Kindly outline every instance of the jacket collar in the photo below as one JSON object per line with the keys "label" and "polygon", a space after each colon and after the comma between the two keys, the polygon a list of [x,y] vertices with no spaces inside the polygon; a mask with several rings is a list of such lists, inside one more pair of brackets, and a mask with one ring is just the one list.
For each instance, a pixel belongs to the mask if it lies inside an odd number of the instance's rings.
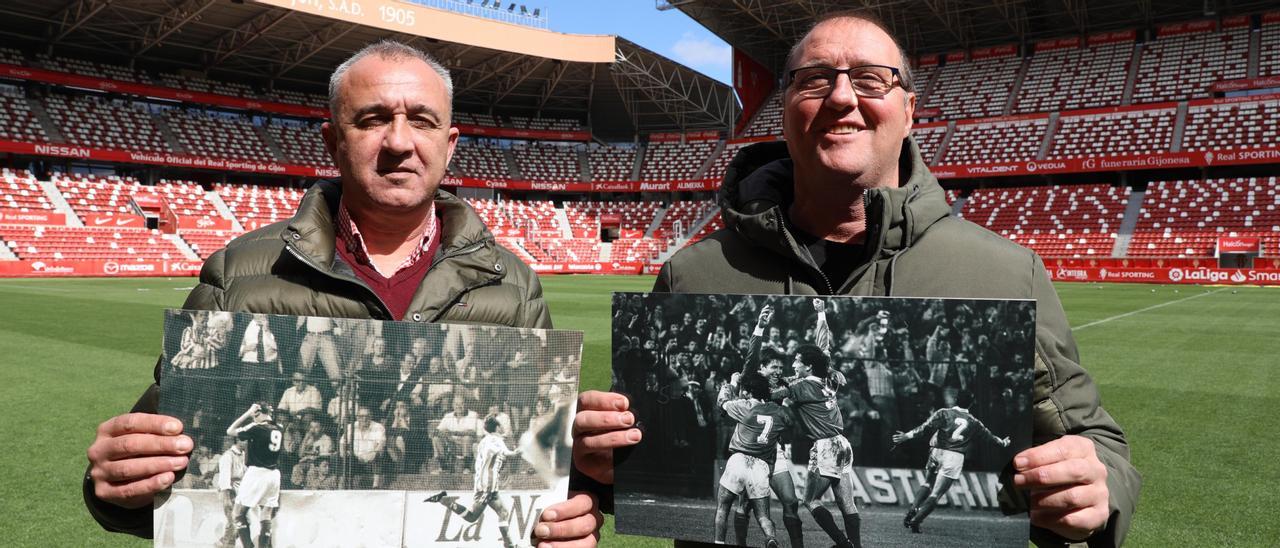
{"label": "jacket collar", "polygon": [[[718,199],[725,225],[753,243],[811,266],[808,256],[783,227],[784,216],[794,198],[794,168],[784,141],[753,144],[741,150],[730,164],[720,190]],[[913,138],[904,139],[899,161],[900,184],[895,188],[881,188],[869,190],[866,195],[868,257],[872,260],[886,260],[907,249],[934,223],[949,215],[950,207],[946,204],[943,190],[926,165]]]}
{"label": "jacket collar", "polygon": [[[433,264],[411,302],[409,313],[419,312],[431,319],[438,317],[444,307],[472,288],[495,282],[505,276],[508,265],[504,265],[493,236],[477,213],[462,200],[444,190],[437,190],[434,200],[441,219],[440,230],[441,245]],[[306,259],[315,268],[331,276],[345,277],[352,281],[359,281],[345,264],[335,264],[337,234],[333,220],[338,208],[342,190],[339,180],[325,180],[317,183],[305,193],[294,216],[281,236],[285,243]],[[435,267],[448,260],[448,269]]]}

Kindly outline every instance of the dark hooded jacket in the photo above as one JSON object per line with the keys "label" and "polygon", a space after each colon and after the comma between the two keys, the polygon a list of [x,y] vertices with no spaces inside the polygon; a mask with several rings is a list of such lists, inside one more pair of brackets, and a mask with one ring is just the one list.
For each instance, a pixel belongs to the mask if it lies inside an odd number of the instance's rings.
{"label": "dark hooded jacket", "polygon": [[[336,253],[336,233],[333,220],[342,191],[336,180],[319,183],[306,192],[294,217],[242,235],[205,260],[198,284],[186,299],[183,309],[385,320],[395,320],[383,302]],[[480,217],[463,200],[439,190],[434,199],[441,222],[441,242],[439,251],[411,301],[404,320],[418,322],[476,323],[531,328],[553,327],[537,276],[512,253],[498,245]],[[91,514],[105,529],[149,538],[152,534],[152,508],[129,510],[105,502],[94,496],[92,480],[86,475],[82,493]],[[154,413],[158,408],[159,385],[150,384],[132,411]],[[158,384],[160,367],[157,363],[154,378]]]}
{"label": "dark hooded jacket", "polygon": [[[1065,435],[1080,435],[1092,440],[1109,476],[1110,510],[1108,525],[1088,542],[1093,546],[1119,546],[1131,523],[1142,479],[1129,460],[1129,450],[1122,430],[1102,406],[1096,385],[1079,363],[1079,355],[1065,313],[1038,255],[970,222],[950,216],[944,192],[924,162],[913,139],[905,139],[899,162],[900,187],[869,190],[866,194],[867,248],[864,259],[845,280],[828,280],[783,222],[793,198],[793,170],[785,142],[756,144],[740,151],[729,167],[718,197],[725,228],[675,254],[663,267],[655,284],[655,292],[889,296],[988,299],[1033,299],[1037,302],[1033,440],[1038,445]],[[1048,531],[1033,527],[1031,539],[1041,546],[1063,545],[1064,540]]]}

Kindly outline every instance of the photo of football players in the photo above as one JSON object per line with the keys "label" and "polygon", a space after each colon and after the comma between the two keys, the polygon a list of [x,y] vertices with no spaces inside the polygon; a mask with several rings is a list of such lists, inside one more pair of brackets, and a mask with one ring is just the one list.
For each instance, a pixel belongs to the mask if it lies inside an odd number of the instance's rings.
{"label": "photo of football players", "polygon": [[[730,456],[720,480],[718,507],[715,517],[716,541],[723,543],[727,534],[728,516],[733,503],[741,497],[747,498],[770,547],[777,547],[775,527],[770,517],[770,481],[778,452],[778,443],[781,433],[791,426],[791,414],[779,404],[771,401],[768,381],[758,373],[734,374],[730,383],[723,387],[718,398],[720,406],[737,424],[729,446]],[[735,396],[740,384],[742,392]]]}
{"label": "photo of football players", "polygon": [[[482,547],[514,546],[531,538],[542,510],[567,498],[573,415],[581,363],[582,335],[578,332],[464,325],[342,319],[317,321],[307,317],[221,313],[169,311],[165,319],[165,359],[160,366],[160,411],[180,419],[195,445],[196,464],[157,502],[154,514],[156,547],[217,546],[221,548],[327,545]],[[207,346],[206,361],[232,365],[192,371],[173,366],[172,357],[191,356],[192,333],[212,324],[229,337],[219,347]],[[276,367],[244,367],[240,354],[245,347],[270,348]],[[476,493],[463,511],[454,513],[455,499],[446,498],[439,504],[421,502],[436,494],[468,491]],[[215,529],[203,526],[209,514],[226,521]],[[272,333],[270,345],[263,346],[264,333]]]}
{"label": "photo of football players", "polygon": [[[901,424],[922,425],[941,410],[953,408],[961,391],[972,402],[965,412],[1008,436],[1009,448],[1029,447],[1035,304],[1016,300],[962,300],[781,295],[617,294],[613,298],[613,390],[627,396],[645,442],[615,453],[615,526],[618,532],[676,539],[678,548],[720,545],[800,547],[817,542],[822,546],[1025,546],[1028,515],[999,475],[1013,453],[996,444],[968,444],[961,466],[941,477],[942,451],[958,451],[956,446],[931,447],[893,442]],[[902,526],[904,513],[915,508],[910,520],[929,519],[929,534],[919,535]],[[922,467],[935,449],[940,453],[937,475]]]}
{"label": "photo of football players", "polygon": [[934,412],[929,420],[908,432],[896,432],[893,437],[894,444],[899,444],[931,434],[930,453],[926,469],[926,480],[914,493],[914,503],[904,517],[903,524],[914,533],[921,533],[920,525],[936,507],[938,500],[947,493],[951,485],[960,477],[966,454],[976,441],[989,440],[1001,447],[1008,447],[1011,440],[1007,437],[997,437],[979,420],[968,411],[972,403],[972,393],[947,391],[944,396],[947,406]]}
{"label": "photo of football players", "polygon": [[491,414],[484,419],[483,428],[485,433],[477,444],[475,451],[473,500],[470,507],[463,506],[451,499],[447,499],[447,491],[441,491],[425,499],[424,502],[439,503],[460,516],[469,523],[474,523],[480,519],[486,508],[493,510],[499,520],[498,528],[501,534],[501,540],[505,548],[514,548],[518,545],[509,533],[509,511],[501,496],[501,472],[506,459],[520,455],[521,449],[509,450],[501,434],[501,423],[496,415]]}
{"label": "photo of football players", "polygon": [[[226,433],[246,442],[245,457],[245,472],[235,496],[233,513],[237,536],[243,548],[267,548],[271,546],[272,522],[278,510],[281,479],[278,463],[283,443],[283,430],[272,418],[272,407],[266,403],[255,403],[227,428]],[[249,510],[259,508],[259,532],[256,543],[252,538],[249,520]]]}

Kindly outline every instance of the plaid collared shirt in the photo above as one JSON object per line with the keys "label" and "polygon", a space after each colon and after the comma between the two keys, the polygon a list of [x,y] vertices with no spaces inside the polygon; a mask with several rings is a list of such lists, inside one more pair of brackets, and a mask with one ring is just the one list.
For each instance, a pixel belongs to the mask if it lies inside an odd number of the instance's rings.
{"label": "plaid collared shirt", "polygon": [[379,274],[388,279],[393,277],[399,272],[415,264],[422,259],[428,250],[437,230],[437,221],[434,203],[432,204],[428,214],[430,220],[420,243],[405,260],[398,265],[395,270],[389,273],[384,272],[373,263],[367,253],[360,231],[350,215],[344,200],[340,200],[338,216],[336,222],[337,239],[363,264],[373,267]]}

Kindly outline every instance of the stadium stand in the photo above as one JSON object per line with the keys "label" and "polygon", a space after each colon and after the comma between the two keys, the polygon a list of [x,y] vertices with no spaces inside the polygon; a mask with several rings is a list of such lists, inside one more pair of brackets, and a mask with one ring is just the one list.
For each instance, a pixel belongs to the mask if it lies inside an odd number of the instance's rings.
{"label": "stadium stand", "polygon": [[41,53],[36,56],[37,64],[48,70],[95,77],[99,78],[142,83],[151,83],[151,79],[141,72],[121,66],[95,62],[82,59],[58,56],[51,56]]}
{"label": "stadium stand", "polygon": [[49,140],[45,131],[36,117],[32,113],[25,92],[20,88],[0,85],[0,139],[27,142],[45,142]]}
{"label": "stadium stand", "polygon": [[560,131],[581,131],[584,126],[581,122],[571,119],[510,116],[510,127],[521,129],[545,130]]}
{"label": "stadium stand", "polygon": [[113,175],[108,177],[80,174],[54,174],[52,181],[76,214],[82,216],[87,214],[108,216],[135,213],[130,207],[130,201],[133,193],[142,187],[137,180]]}
{"label": "stadium stand", "polygon": [[953,204],[960,199],[960,192],[954,189],[944,189],[944,193],[945,199],[948,204]]}
{"label": "stadium stand", "polygon": [[254,160],[266,162],[278,161],[249,119],[242,116],[226,113],[217,113],[209,111],[171,109],[166,112],[166,118],[176,137],[183,147],[191,154],[202,156],[238,160]]}
{"label": "stadium stand", "polygon": [[1270,99],[1263,101],[1194,106],[1189,107],[1183,137],[1183,150],[1196,151],[1257,147],[1280,142],[1276,121],[1280,119],[1280,99]]}
{"label": "stadium stand", "polygon": [[271,123],[265,126],[266,131],[277,144],[290,162],[302,165],[319,166],[325,167],[332,166],[332,162],[325,148],[318,123],[312,123],[289,121],[274,119]]}
{"label": "stadium stand", "polygon": [[950,143],[942,161],[937,164],[969,164],[1020,161],[1035,159],[1044,141],[1048,124],[1048,118],[1038,118],[1030,120],[1020,120],[956,124]]}
{"label": "stadium stand", "polygon": [[717,141],[708,140],[706,141],[691,141],[686,143],[670,142],[649,143],[645,153],[644,163],[641,170],[641,180],[666,180],[689,179],[694,177],[717,145]]}
{"label": "stadium stand", "polygon": [[637,157],[637,149],[633,146],[609,146],[592,143],[588,149],[588,160],[592,181],[621,181],[630,179]]}
{"label": "stadium stand", "polygon": [[1168,151],[1171,147],[1176,107],[1166,107],[1153,109],[1110,113],[1099,113],[1075,115],[1063,115],[1059,120],[1049,158],[1079,158],[1097,155],[1121,155]]}
{"label": "stadium stand", "polygon": [[199,183],[186,181],[170,181],[162,179],[153,187],[167,202],[174,214],[184,217],[205,218],[220,218],[221,216],[212,203],[208,201]]}
{"label": "stadium stand", "polygon": [[931,164],[936,163],[936,155],[948,130],[948,126],[944,124],[931,126],[913,126],[912,133],[921,151],[922,155],[926,162]]}
{"label": "stadium stand", "polygon": [[9,209],[24,212],[35,210],[50,210],[54,209],[44,191],[27,170],[11,170],[5,167],[0,173],[0,209]]}
{"label": "stadium stand", "polygon": [[491,229],[506,229],[511,228],[529,231],[538,230],[560,230],[554,204],[549,201],[537,201],[505,200],[500,202],[486,199],[467,200]]}
{"label": "stadium stand", "polygon": [[923,99],[923,107],[940,109],[944,118],[952,119],[997,116],[1003,113],[1023,59],[1013,56],[947,64],[938,70],[938,80],[929,96]]}
{"label": "stadium stand", "polygon": [[617,239],[612,242],[609,260],[623,262],[638,262],[649,263],[656,259],[662,251],[668,247],[669,242],[656,238],[633,238],[629,239]]}
{"label": "stadium stand", "polygon": [[44,103],[51,118],[65,139],[74,144],[99,148],[140,151],[171,151],[152,120],[145,104],[119,99],[107,99],[93,95],[50,93]]}
{"label": "stadium stand", "polygon": [[0,225],[0,238],[6,241],[11,251],[21,259],[30,260],[71,260],[104,259],[121,261],[130,260],[166,260],[185,257],[174,244],[153,230],[112,228],[83,228],[5,225]]}
{"label": "stadium stand", "polygon": [[782,114],[781,91],[776,91],[769,96],[762,105],[746,129],[742,132],[741,137],[754,137],[776,135],[782,135]]}
{"label": "stadium stand", "polygon": [[1259,50],[1258,77],[1276,76],[1280,75],[1280,22],[1263,25],[1260,33]]}
{"label": "stadium stand", "polygon": [[1236,28],[1218,32],[1209,32],[1162,37],[1144,44],[1132,99],[1133,104],[1168,101],[1209,96],[1208,87],[1219,80],[1245,78],[1248,64],[1248,28]]}
{"label": "stadium stand", "polygon": [[575,230],[592,230],[600,227],[600,216],[605,215],[615,214],[620,216],[619,229],[626,231],[639,231],[643,233],[654,220],[661,203],[653,201],[625,202],[584,201],[582,202],[565,202],[564,207],[571,228]]}
{"label": "stadium stand", "polygon": [[740,149],[753,143],[728,143],[712,163],[705,174],[705,177],[717,180],[722,179],[731,161]]}
{"label": "stadium stand", "polygon": [[247,228],[262,226],[291,217],[296,210],[303,194],[301,190],[293,188],[267,187],[242,184],[215,185],[215,189],[238,221]]}
{"label": "stadium stand", "polygon": [[670,243],[674,243],[674,240],[687,234],[704,214],[716,204],[711,201],[675,201],[667,208],[662,220],[654,232],[653,237],[665,239]]}
{"label": "stadium stand", "polygon": [[1123,96],[1129,65],[1133,56],[1134,46],[1132,42],[1123,42],[1076,48],[1067,48],[1038,52],[1030,58],[1029,66],[1020,88],[1014,112],[1025,113],[1059,111],[1093,107],[1119,105]]}
{"label": "stadium stand", "polygon": [[1265,250],[1276,250],[1280,244],[1280,184],[1275,176],[1264,177],[1154,182],[1148,188],[1128,251],[1130,257],[1211,257],[1215,254],[1217,238],[1221,236],[1260,237]]}
{"label": "stadium stand", "polygon": [[201,76],[190,74],[181,74],[165,73],[160,75],[160,82],[167,87],[231,96],[247,98],[257,98],[258,94],[254,91],[252,87],[244,83],[210,79]]}
{"label": "stadium stand", "polygon": [[15,65],[25,65],[25,57],[20,50],[7,47],[0,47],[0,63]]}
{"label": "stadium stand", "polygon": [[502,149],[497,145],[475,140],[460,140],[455,148],[455,152],[450,164],[450,172],[455,174],[476,177],[498,178],[505,179],[511,177]]}
{"label": "stadium stand", "polygon": [[566,144],[542,142],[512,144],[512,152],[523,179],[542,181],[568,182],[581,180],[581,167],[578,157],[582,145],[574,143]]}
{"label": "stadium stand", "polygon": [[324,95],[287,90],[277,89],[264,93],[264,97],[268,99],[284,103],[323,108],[328,108],[328,98]]}
{"label": "stadium stand", "polygon": [[[546,261],[555,262],[596,262],[599,258],[599,249],[600,243],[597,239],[583,238],[560,238],[554,239],[545,238],[541,239],[526,239],[526,244],[531,243],[533,247],[541,252]],[[537,253],[532,254],[537,257]]]}
{"label": "stadium stand", "polygon": [[231,231],[192,229],[185,229],[179,232],[182,238],[201,260],[205,260],[216,251],[226,246],[229,242],[241,234]]}
{"label": "stadium stand", "polygon": [[962,217],[979,224],[1045,256],[1060,257],[1111,257],[1115,237],[1123,218],[1128,197],[1127,189],[1105,185],[1073,185],[1065,186],[978,189],[969,196],[962,211]]}
{"label": "stadium stand", "polygon": [[501,127],[502,125],[498,117],[488,114],[483,114],[460,112],[453,112],[454,123],[477,125],[492,127]]}

